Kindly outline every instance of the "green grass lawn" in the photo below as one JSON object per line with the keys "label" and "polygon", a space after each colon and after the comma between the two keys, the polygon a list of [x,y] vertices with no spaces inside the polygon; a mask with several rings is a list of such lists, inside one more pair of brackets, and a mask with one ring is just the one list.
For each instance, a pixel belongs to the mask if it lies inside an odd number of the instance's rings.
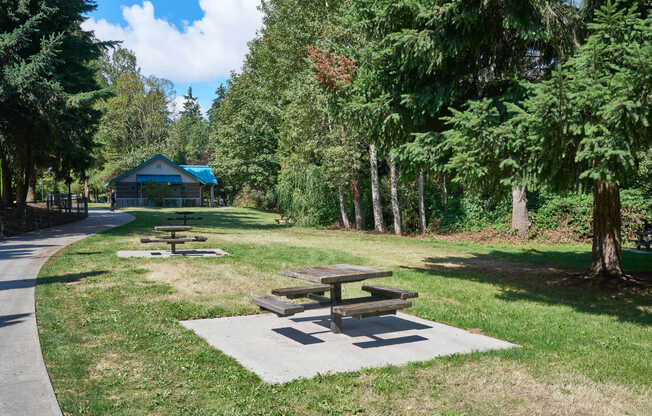
{"label": "green grass lawn", "polygon": [[[61,407],[66,414],[147,415],[483,415],[652,414],[652,294],[602,290],[567,286],[562,280],[567,271],[585,268],[591,259],[590,246],[484,245],[275,225],[277,215],[242,209],[195,209],[204,217],[196,233],[208,236],[207,243],[194,243],[191,247],[222,248],[233,255],[224,258],[120,259],[115,254],[118,249],[143,249],[138,239],[167,218],[170,211],[134,209],[135,222],[86,239],[60,252],[42,268],[36,289],[37,317],[45,360]],[[419,291],[408,313],[496,337],[523,346],[513,350],[446,357],[409,365],[330,375],[278,385],[268,384],[179,324],[179,320],[259,313],[249,299],[297,282],[277,273],[283,268],[349,262],[392,269],[394,276],[373,282]],[[652,271],[652,255],[624,252],[625,268],[635,271]],[[345,285],[345,296],[361,295],[360,284]]]}

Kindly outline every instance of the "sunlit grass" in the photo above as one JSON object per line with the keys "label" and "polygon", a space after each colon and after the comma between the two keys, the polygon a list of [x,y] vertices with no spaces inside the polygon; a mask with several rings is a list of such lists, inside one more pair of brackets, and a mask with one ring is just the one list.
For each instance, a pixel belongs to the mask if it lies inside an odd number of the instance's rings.
{"label": "sunlit grass", "polygon": [[[114,254],[120,249],[143,249],[138,239],[170,216],[167,210],[130,210],[138,219],[123,227],[87,239],[59,253],[43,267],[37,289],[37,314],[44,354],[61,407],[69,414],[139,414],[256,415],[351,414],[380,415],[411,414],[649,414],[652,410],[652,297],[648,294],[622,293],[560,286],[560,268],[582,269],[589,263],[590,246],[548,246],[536,244],[525,247],[444,242],[425,239],[281,226],[274,224],[275,214],[240,209],[198,210],[203,218],[195,233],[208,236],[208,242],[192,244],[193,248],[221,248],[232,254],[224,258],[120,259]],[[296,284],[278,273],[283,268],[334,263],[352,263],[391,268],[395,276],[374,282],[417,290],[421,295],[406,312],[520,344],[520,349],[437,359],[424,363],[299,380],[281,386],[268,384],[178,324],[178,320],[258,313],[249,298],[270,293],[271,288]],[[652,270],[652,255],[624,253],[625,267],[634,270]],[[359,294],[359,284],[347,286],[345,295]]]}

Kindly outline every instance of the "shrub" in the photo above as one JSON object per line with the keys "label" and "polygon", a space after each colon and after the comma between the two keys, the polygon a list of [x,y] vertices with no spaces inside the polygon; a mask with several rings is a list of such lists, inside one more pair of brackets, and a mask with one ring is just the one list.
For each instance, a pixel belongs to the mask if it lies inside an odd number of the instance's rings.
{"label": "shrub", "polygon": [[280,172],[276,189],[279,207],[283,213],[294,218],[299,225],[331,225],[339,216],[339,203],[335,189],[331,184],[331,180],[326,176],[323,167],[313,165],[305,166],[289,162],[284,169]]}
{"label": "shrub", "polygon": [[153,181],[149,181],[142,185],[142,191],[148,201],[154,206],[160,207],[163,206],[165,198],[167,197],[169,190],[169,186],[166,184]]}

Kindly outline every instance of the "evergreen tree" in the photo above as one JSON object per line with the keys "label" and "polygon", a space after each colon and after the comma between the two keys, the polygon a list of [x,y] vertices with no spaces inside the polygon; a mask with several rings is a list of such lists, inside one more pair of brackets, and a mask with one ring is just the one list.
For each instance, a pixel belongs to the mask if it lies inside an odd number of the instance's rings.
{"label": "evergreen tree", "polygon": [[652,145],[652,52],[652,18],[642,19],[636,11],[637,4],[627,8],[624,3],[609,1],[596,12],[595,20],[587,26],[591,34],[579,51],[555,72],[550,80],[538,86],[535,95],[526,102],[522,120],[532,135],[538,163],[542,169],[540,177],[558,188],[570,188],[578,180],[590,180],[593,184],[594,209],[593,214],[593,260],[589,275],[610,278],[622,278],[620,186],[637,174],[641,160]]}
{"label": "evergreen tree", "polygon": [[[90,62],[100,56],[104,48],[112,44],[97,42],[91,33],[82,31],[80,27],[84,15],[96,7],[94,2],[86,0],[33,1],[6,0],[0,10],[0,134],[4,145],[14,155],[12,163],[17,190],[17,201],[22,204],[27,196],[27,187],[34,182],[34,174],[39,167],[50,167],[59,178],[70,178],[72,172],[82,173],[90,166],[91,160],[89,156],[93,145],[92,136],[101,115],[92,105],[108,92],[99,88]],[[3,160],[3,168],[10,165]]]}

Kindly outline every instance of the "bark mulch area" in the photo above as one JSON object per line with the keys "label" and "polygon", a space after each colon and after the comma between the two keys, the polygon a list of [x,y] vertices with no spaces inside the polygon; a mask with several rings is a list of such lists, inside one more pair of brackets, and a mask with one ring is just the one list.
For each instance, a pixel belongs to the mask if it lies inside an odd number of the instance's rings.
{"label": "bark mulch area", "polygon": [[0,238],[18,235],[27,232],[59,225],[76,221],[83,218],[75,213],[68,213],[50,210],[50,211],[42,204],[27,204],[27,207],[20,211],[17,207],[12,207],[0,208]]}

